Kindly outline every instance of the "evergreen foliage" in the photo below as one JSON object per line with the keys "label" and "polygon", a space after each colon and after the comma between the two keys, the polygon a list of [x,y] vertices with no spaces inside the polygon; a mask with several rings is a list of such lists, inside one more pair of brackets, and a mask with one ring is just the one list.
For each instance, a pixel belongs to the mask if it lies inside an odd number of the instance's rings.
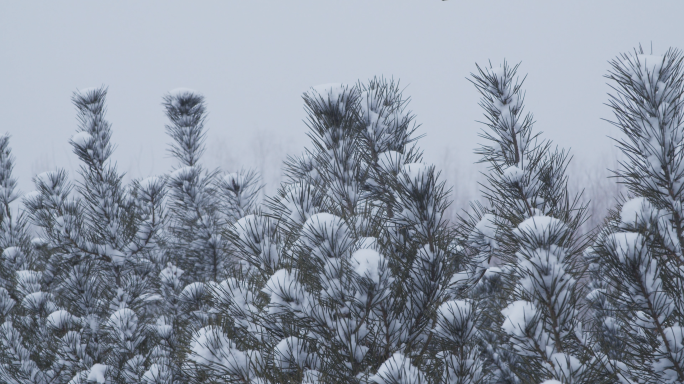
{"label": "evergreen foliage", "polygon": [[661,56],[647,54],[640,48],[621,55],[612,61],[608,76],[613,90],[609,104],[615,115],[614,123],[625,136],[616,142],[626,157],[621,170],[615,171],[633,195],[621,203],[599,235],[590,257],[593,275],[592,306],[596,308],[595,325],[597,329],[598,349],[607,356],[607,365],[623,383],[684,383],[684,359],[682,303],[684,284],[682,272],[682,181],[684,176],[682,142],[684,127],[682,53],[672,48]]}
{"label": "evergreen foliage", "polygon": [[[566,151],[552,148],[552,143],[533,131],[533,116],[524,112],[522,83],[516,76],[518,66],[512,67],[505,62],[501,67],[479,67],[471,80],[482,95],[480,104],[485,112],[487,129],[480,136],[487,140],[477,151],[490,169],[483,191],[487,206],[474,205],[473,213],[463,219],[459,233],[468,267],[456,276],[456,294],[472,300],[481,312],[478,316],[471,315],[480,334],[481,360],[473,359],[490,375],[486,380],[508,383],[539,383],[545,380],[556,380],[566,383],[595,383],[604,375],[596,367],[597,359],[587,345],[590,333],[583,325],[581,317],[581,300],[583,296],[581,256],[590,239],[579,234],[578,229],[585,219],[586,207],[578,205],[578,196],[569,196],[565,172],[569,160]],[[463,369],[461,382],[475,382],[471,378],[479,371]]]}
{"label": "evergreen foliage", "polygon": [[489,168],[482,186],[483,203],[476,202],[456,223],[446,220],[451,195],[435,166],[424,163],[414,116],[398,82],[379,77],[352,85],[328,84],[311,88],[303,96],[311,144],[300,156],[288,158],[283,169],[285,179],[274,196],[263,197],[259,174],[244,169],[229,173],[202,166],[207,116],[205,98],[195,90],[177,89],[163,96],[170,147],[177,166],[165,175],[126,183],[113,161],[112,127],[105,117],[107,88],[84,89],[73,94],[79,126],[69,142],[81,165],[73,181],[63,169],[36,175],[34,191],[22,195],[17,189],[8,135],[0,138],[0,382],[47,384],[124,383],[169,384],[251,383],[503,384],[684,383],[683,184],[684,77],[681,51],[671,49],[662,56],[647,55],[640,49],[612,60],[610,106],[623,137],[616,141],[627,159],[615,173],[630,191],[595,232],[581,233],[588,209],[568,192],[568,154],[534,130],[534,117],[524,109],[524,93],[517,65],[479,66],[470,79],[480,93],[485,119],[478,153]]}
{"label": "evergreen foliage", "polygon": [[203,382],[202,371],[222,367],[215,374],[227,381],[263,380],[270,382],[360,382],[391,380],[397,373],[392,367],[395,357],[400,356],[408,369],[420,377],[426,376],[410,361],[425,367],[435,363],[433,359],[422,357],[430,352],[431,328],[437,323],[436,310],[445,299],[448,274],[450,231],[443,217],[447,206],[446,193],[433,168],[418,162],[421,157],[412,146],[411,134],[415,130],[396,83],[376,78],[364,86],[327,85],[311,89],[304,96],[313,147],[300,158],[290,158],[287,169],[288,180],[262,211],[237,221],[234,235],[239,257],[246,266],[242,280],[230,278],[214,289],[216,310],[229,325],[218,330],[214,325],[203,328],[193,341],[191,359],[197,366],[193,381]]}

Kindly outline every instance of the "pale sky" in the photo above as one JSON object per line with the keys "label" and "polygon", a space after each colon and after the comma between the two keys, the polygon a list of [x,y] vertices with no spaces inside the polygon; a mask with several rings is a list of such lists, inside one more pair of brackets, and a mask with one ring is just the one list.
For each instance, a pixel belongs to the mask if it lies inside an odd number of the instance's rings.
{"label": "pale sky", "polygon": [[350,83],[380,75],[402,80],[425,137],[420,142],[429,162],[443,163],[447,152],[452,166],[471,168],[482,114],[475,89],[466,79],[478,63],[522,62],[520,73],[526,75],[526,108],[535,114],[536,128],[562,147],[571,147],[576,160],[597,165],[613,152],[609,136],[619,136],[619,131],[600,118],[610,118],[606,94],[607,61],[641,43],[659,55],[671,46],[684,48],[681,18],[684,11],[683,1],[583,1],[561,2],[537,1],[338,1],[308,1],[190,2],[186,1],[48,2],[41,3],[0,1],[0,130],[10,133],[21,190],[32,190],[31,176],[55,168],[77,169],[78,162],[67,141],[76,131],[75,111],[69,98],[75,89],[106,84],[109,88],[108,117],[113,126],[114,158],[128,177],[144,177],[169,171],[174,163],[168,156],[161,98],[166,91],[179,87],[193,88],[206,96],[209,113],[206,164],[230,168],[266,163],[276,167],[285,154],[299,154],[307,143],[301,94],[313,85],[334,82]]}

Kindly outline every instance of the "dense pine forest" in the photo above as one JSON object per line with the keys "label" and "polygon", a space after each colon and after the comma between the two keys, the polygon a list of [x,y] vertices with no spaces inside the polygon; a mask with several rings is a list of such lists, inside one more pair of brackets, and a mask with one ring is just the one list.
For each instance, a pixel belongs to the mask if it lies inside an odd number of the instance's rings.
{"label": "dense pine forest", "polygon": [[[481,96],[472,106],[482,110],[481,144],[475,149],[485,170],[478,187],[479,199],[463,210],[454,211],[457,189],[448,187],[441,169],[424,162],[417,128],[420,120],[411,111],[403,86],[386,78],[311,87],[302,97],[311,144],[283,162],[283,181],[265,193],[261,176],[250,168],[233,173],[205,166],[207,101],[198,90],[176,89],[163,95],[167,140],[176,166],[163,175],[127,182],[113,160],[112,126],[107,119],[107,87],[83,89],[72,94],[78,125],[68,144],[81,162],[75,175],[59,169],[34,176],[35,191],[19,194],[8,134],[0,138],[0,383],[16,384],[376,383],[381,384],[597,384],[684,383],[684,54],[675,48],[656,56],[638,48],[610,60],[604,75],[612,88],[605,101],[621,134],[614,139],[621,156],[611,174],[625,189],[605,212],[591,210],[581,191],[596,187],[571,180],[568,170],[573,158],[569,150],[546,139],[525,107],[524,73],[508,62],[475,66],[469,80]],[[455,183],[478,183],[466,177]]]}

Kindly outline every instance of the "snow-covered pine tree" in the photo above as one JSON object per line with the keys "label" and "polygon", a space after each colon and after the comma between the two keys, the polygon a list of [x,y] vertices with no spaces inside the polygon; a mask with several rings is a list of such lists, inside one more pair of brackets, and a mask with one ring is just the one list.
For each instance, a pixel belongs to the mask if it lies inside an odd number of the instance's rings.
{"label": "snow-covered pine tree", "polygon": [[[297,278],[302,275],[291,269],[298,267],[313,268],[319,266],[310,260],[298,261],[294,248],[302,249],[307,245],[299,240],[299,233],[310,218],[320,211],[325,201],[329,201],[326,186],[311,164],[313,155],[307,153],[306,158],[289,160],[301,167],[289,166],[291,180],[281,190],[278,197],[271,202],[268,216],[260,212],[246,217],[236,223],[234,237],[237,244],[238,256],[245,265],[238,279],[229,278],[213,289],[216,311],[222,319],[223,326],[208,325],[198,331],[192,341],[189,368],[192,381],[197,383],[210,381],[212,376],[228,381],[249,382],[263,379],[269,382],[283,382],[318,376],[318,358],[308,358],[306,341],[296,336],[306,336],[306,332],[299,329],[297,316],[291,315],[295,308],[288,308],[288,303],[299,306],[306,306],[309,311],[317,308],[298,301],[305,292]],[[326,232],[334,233],[336,228],[325,231],[326,221],[322,223],[324,240],[332,244],[331,251],[339,253],[339,247],[334,246],[338,236],[330,239]],[[269,288],[273,291],[265,300],[261,291]],[[338,219],[330,224],[345,224]],[[355,113],[350,107],[346,113]],[[334,108],[339,111],[337,104],[335,99]],[[343,252],[350,248],[348,243]]]}
{"label": "snow-covered pine tree", "polygon": [[404,164],[421,162],[422,154],[414,144],[421,136],[414,135],[418,127],[414,122],[415,116],[406,109],[410,100],[403,95],[398,82],[381,78],[373,78],[366,84],[360,82],[357,86],[361,91],[360,112],[360,138],[365,150],[361,154],[369,167],[365,183],[365,190],[368,195],[368,199],[381,207],[387,217],[393,217],[393,203],[395,195],[391,191],[389,182],[382,177],[394,180],[400,171],[400,166]]}
{"label": "snow-covered pine tree", "polygon": [[[24,200],[32,222],[41,233],[49,258],[49,268],[19,275],[24,280],[34,274],[38,290],[22,299],[23,307],[40,319],[31,333],[50,334],[43,348],[50,348],[49,353],[29,357],[41,369],[33,374],[28,382],[23,376],[11,375],[9,382],[62,383],[108,382],[115,383],[139,383],[148,360],[151,336],[147,331],[155,316],[151,280],[154,259],[158,253],[155,239],[163,214],[159,211],[164,181],[152,178],[125,188],[121,182],[121,176],[108,159],[113,151],[110,123],[105,120],[105,87],[77,91],[72,99],[78,111],[79,129],[70,142],[82,163],[79,173],[82,179],[74,190],[64,171],[48,172],[35,177],[37,191],[29,194]],[[6,322],[3,331],[21,342],[21,335]],[[49,290],[41,291],[41,285],[48,285]],[[32,364],[28,361],[12,363],[25,365]],[[38,345],[31,341],[31,349]]]}
{"label": "snow-covered pine tree", "polygon": [[258,204],[263,185],[260,184],[260,176],[253,170],[240,169],[240,171],[226,174],[218,180],[217,187],[221,213],[224,221],[223,234],[226,238],[231,239],[228,243],[229,251],[233,258],[234,263],[239,263],[241,268],[250,268],[250,264],[234,254],[238,251],[235,242],[235,229],[238,222],[245,217],[251,217],[258,211]]}
{"label": "snow-covered pine tree", "polygon": [[580,300],[583,290],[578,283],[582,270],[579,258],[587,243],[587,237],[580,236],[578,229],[585,218],[586,208],[578,204],[578,199],[569,195],[565,171],[569,160],[565,151],[553,149],[550,141],[542,140],[532,131],[533,115],[523,113],[524,94],[516,74],[518,66],[512,67],[505,63],[499,67],[479,67],[472,81],[482,95],[480,104],[485,111],[487,129],[480,136],[490,142],[477,150],[490,169],[483,191],[488,207],[476,205],[473,213],[462,221],[461,235],[462,245],[470,266],[454,279],[456,292],[463,287],[471,288],[465,295],[480,312],[478,323],[485,360],[481,362],[492,376],[487,379],[494,382],[537,383],[552,379],[565,383],[597,382],[596,358],[585,345],[587,337],[580,316]]}
{"label": "snow-covered pine tree", "polygon": [[648,55],[640,47],[629,53],[622,54],[611,62],[612,67],[608,75],[613,89],[609,104],[615,116],[613,123],[625,136],[616,142],[627,158],[615,173],[627,187],[633,198],[620,205],[597,240],[590,258],[595,269],[601,271],[603,283],[592,292],[593,305],[603,304],[604,310],[596,318],[602,321],[597,325],[598,349],[610,358],[608,366],[612,368],[622,383],[684,383],[684,282],[682,248],[684,221],[682,206],[684,199],[684,153],[682,143],[684,135],[684,77],[681,51],[671,48],[663,55]]}
{"label": "snow-covered pine tree", "polygon": [[181,165],[168,176],[170,210],[171,216],[169,232],[172,236],[167,239],[168,263],[159,275],[164,315],[158,319],[156,328],[162,342],[156,347],[160,360],[145,374],[149,382],[167,383],[191,380],[198,382],[212,381],[221,376],[220,370],[205,370],[188,360],[187,349],[193,345],[216,342],[212,337],[220,328],[224,318],[212,307],[212,295],[232,277],[240,272],[233,255],[236,251],[231,240],[234,224],[255,211],[261,188],[259,176],[253,171],[244,170],[223,175],[218,170],[206,171],[199,162],[204,149],[206,111],[204,97],[194,91],[186,89],[176,89],[164,96],[164,104],[170,123],[165,129],[173,141],[170,151]]}
{"label": "snow-covered pine tree", "polygon": [[9,135],[2,135],[0,139],[0,204],[2,208],[0,212],[0,248],[2,252],[2,263],[0,267],[0,286],[10,291],[15,287],[14,281],[16,271],[27,270],[31,263],[30,256],[32,248],[30,238],[27,232],[27,222],[24,214],[14,203],[19,197],[19,193],[16,188],[17,181],[13,176],[14,159],[9,146]]}
{"label": "snow-covered pine tree", "polygon": [[374,305],[382,299],[386,290],[388,276],[381,255],[371,248],[372,239],[363,247],[370,210],[363,195],[363,166],[360,151],[358,116],[359,94],[355,87],[332,84],[313,88],[304,96],[313,148],[307,150],[307,157],[313,166],[307,177],[283,187],[282,199],[273,202],[272,210],[283,223],[278,226],[284,229],[283,239],[290,239],[291,243],[282,248],[281,262],[284,268],[277,271],[266,281],[265,290],[270,296],[268,311],[278,315],[273,317],[278,327],[273,329],[275,346],[271,356],[276,374],[300,381],[313,380],[327,382],[351,382],[364,373],[366,355],[369,341],[368,322]]}
{"label": "snow-covered pine tree", "polygon": [[43,359],[50,360],[51,350],[45,322],[45,312],[50,311],[50,300],[45,292],[49,292],[50,274],[37,271],[45,268],[44,260],[35,257],[37,253],[29,237],[25,213],[13,204],[19,197],[19,193],[16,189],[16,180],[12,174],[14,160],[9,145],[9,136],[5,135],[0,138],[0,184],[2,191],[0,198],[2,209],[0,216],[0,247],[2,254],[0,269],[0,319],[3,323],[0,327],[0,345],[3,351],[0,355],[0,380],[7,383],[28,383],[41,382],[54,373],[44,371],[50,364],[42,364]]}
{"label": "snow-covered pine tree", "polygon": [[221,210],[227,222],[231,226],[244,217],[249,215],[255,212],[262,187],[259,175],[253,170],[242,170],[224,175],[219,181],[219,193]]}
{"label": "snow-covered pine tree", "polygon": [[169,175],[169,194],[171,226],[170,231],[174,240],[170,250],[174,251],[171,262],[184,270],[188,281],[193,282],[220,281],[227,271],[229,258],[226,242],[221,233],[221,218],[215,185],[219,171],[206,171],[198,161],[205,150],[204,144],[205,134],[204,125],[206,117],[205,101],[203,96],[192,90],[180,88],[169,92],[164,98],[165,111],[170,123],[166,128],[166,132],[173,140],[169,152],[180,162],[179,167]]}
{"label": "snow-covered pine tree", "polygon": [[161,341],[155,349],[159,357],[158,362],[145,374],[149,381],[163,383],[187,380],[187,373],[183,368],[187,355],[187,348],[194,333],[212,321],[209,311],[209,293],[206,284],[218,281],[229,272],[229,247],[222,234],[223,221],[221,216],[216,184],[219,174],[218,170],[206,171],[199,162],[204,150],[206,109],[203,96],[192,90],[182,88],[171,91],[164,96],[163,103],[169,123],[166,127],[166,133],[173,139],[169,152],[179,161],[179,166],[167,176],[168,192],[169,221],[166,245],[167,264],[159,274],[163,311],[157,322],[156,329]]}
{"label": "snow-covered pine tree", "polygon": [[[374,80],[367,86],[350,87],[337,85],[315,87],[304,95],[313,147],[300,158],[291,158],[284,169],[289,178],[269,204],[266,213],[257,212],[238,221],[234,235],[238,257],[251,266],[242,270],[244,276],[226,280],[213,289],[215,310],[224,321],[221,327],[206,326],[194,338],[191,357],[197,372],[212,372],[223,380],[283,382],[392,382],[398,378],[423,381],[427,378],[414,363],[428,367],[435,359],[421,359],[421,351],[432,351],[430,329],[438,326],[437,308],[445,299],[444,291],[449,278],[445,252],[449,243],[443,215],[446,204],[443,183],[438,182],[433,168],[419,163],[420,153],[412,148],[412,115],[404,112],[405,103],[395,84]],[[194,375],[197,382],[208,379]]]}
{"label": "snow-covered pine tree", "polygon": [[[360,138],[363,145],[361,155],[368,167],[364,185],[365,195],[375,214],[371,225],[381,230],[373,234],[376,239],[376,247],[381,253],[392,256],[397,256],[397,261],[390,257],[388,264],[394,274],[407,274],[405,269],[410,267],[410,261],[401,259],[399,253],[404,250],[402,245],[396,246],[392,240],[393,235],[405,235],[407,231],[391,222],[399,205],[400,196],[396,193],[398,177],[402,174],[404,165],[420,163],[422,154],[412,144],[420,137],[414,136],[417,127],[414,123],[415,116],[406,109],[409,99],[404,97],[398,83],[381,78],[374,78],[366,84],[360,82],[357,86],[361,93],[360,112]],[[400,331],[407,314],[405,305],[407,298],[406,292],[401,292],[406,288],[396,276],[392,276],[391,294],[379,303],[375,311],[376,317],[373,332],[376,333],[374,346],[369,354],[369,367],[371,371],[376,370],[373,381],[391,381],[401,376],[403,381],[408,378],[422,378],[423,374],[414,366],[404,350],[407,334]]]}
{"label": "snow-covered pine tree", "polygon": [[448,299],[447,286],[456,265],[451,245],[455,235],[447,224],[444,213],[449,204],[448,192],[434,167],[422,163],[422,154],[415,145],[415,133],[414,115],[405,109],[409,100],[404,98],[396,82],[373,78],[367,85],[360,84],[361,94],[360,117],[364,159],[368,166],[366,185],[367,195],[374,209],[381,214],[374,222],[381,230],[373,235],[377,237],[378,249],[387,257],[393,280],[389,296],[377,306],[378,319],[374,331],[379,337],[370,355],[375,361],[369,366],[377,371],[372,380],[379,382],[413,382],[440,379],[441,374],[435,373],[446,368],[442,363],[451,357],[452,348],[443,343],[445,334],[437,331],[440,323],[446,326],[448,322],[438,310]]}

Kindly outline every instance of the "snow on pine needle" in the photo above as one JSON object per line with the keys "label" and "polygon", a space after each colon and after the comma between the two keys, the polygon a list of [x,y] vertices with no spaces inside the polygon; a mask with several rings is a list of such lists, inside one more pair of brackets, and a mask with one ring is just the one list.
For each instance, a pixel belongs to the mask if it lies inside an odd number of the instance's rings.
{"label": "snow on pine needle", "polygon": [[607,356],[607,364],[622,382],[648,382],[671,383],[684,381],[684,349],[682,345],[682,292],[684,288],[682,270],[682,198],[684,113],[683,105],[684,83],[681,51],[671,48],[662,55],[646,54],[640,46],[632,52],[622,54],[610,62],[611,68],[607,76],[612,87],[609,104],[614,114],[613,124],[624,134],[615,141],[626,159],[614,173],[622,178],[631,196],[622,200],[612,213],[588,256],[592,269],[590,302],[596,310],[597,349]]}
{"label": "snow on pine needle", "polygon": [[[3,380],[10,382],[50,383],[84,380],[134,382],[139,381],[145,369],[145,359],[150,347],[150,339],[145,326],[152,321],[154,311],[149,299],[154,297],[149,275],[157,248],[155,238],[161,227],[160,199],[164,189],[161,184],[122,186],[120,175],[109,159],[112,153],[111,126],[105,118],[106,88],[94,88],[76,92],[72,99],[78,111],[79,130],[71,141],[74,151],[81,161],[80,182],[74,184],[69,181],[66,172],[60,170],[35,176],[37,191],[27,194],[24,199],[27,215],[40,237],[30,242],[34,259],[29,266],[35,270],[17,271],[18,287],[22,287],[21,306],[6,314],[3,335],[17,353],[27,352],[3,366]],[[30,349],[23,349],[22,343],[28,343]],[[137,201],[132,200],[139,195],[146,196]]]}
{"label": "snow on pine needle", "polygon": [[623,136],[617,142],[626,159],[616,172],[629,191],[596,232],[583,232],[587,208],[568,188],[569,153],[541,137],[524,105],[523,81],[517,75],[518,65],[478,66],[471,80],[480,94],[484,115],[483,144],[475,150],[489,169],[481,186],[483,200],[454,222],[447,217],[453,197],[436,166],[424,163],[408,99],[397,81],[379,78],[351,85],[327,84],[311,88],[303,96],[311,146],[284,162],[285,179],[274,195],[263,198],[260,176],[252,170],[207,170],[202,164],[207,128],[206,99],[196,91],[179,87],[163,96],[169,151],[178,164],[166,174],[126,183],[113,161],[112,127],[105,117],[107,88],[89,88],[73,93],[79,126],[69,141],[81,164],[75,181],[62,169],[34,176],[35,189],[19,199],[8,135],[0,139],[0,381],[9,383],[62,384],[92,383],[199,384],[223,382],[248,383],[509,383],[513,384],[672,383],[684,381],[682,253],[682,54],[672,49],[661,56],[644,54],[640,49],[612,60],[610,106]]}
{"label": "snow on pine needle", "polygon": [[[476,150],[490,170],[481,189],[487,204],[474,204],[471,212],[462,217],[459,230],[459,246],[464,260],[463,269],[451,280],[455,296],[472,300],[480,312],[476,318],[479,331],[471,342],[482,348],[475,361],[482,366],[488,380],[516,383],[536,383],[552,379],[568,382],[591,382],[607,374],[595,368],[596,357],[584,346],[587,336],[579,316],[582,289],[578,282],[582,276],[581,255],[589,239],[579,234],[578,229],[586,217],[586,207],[579,204],[579,196],[570,196],[565,172],[569,161],[567,152],[552,147],[552,142],[542,139],[541,132],[533,132],[533,114],[524,112],[524,92],[517,76],[518,65],[512,66],[505,62],[500,67],[478,67],[471,81],[482,95],[480,106],[485,110],[485,127],[480,136],[487,141]],[[462,381],[472,377],[472,371],[462,370]]]}

